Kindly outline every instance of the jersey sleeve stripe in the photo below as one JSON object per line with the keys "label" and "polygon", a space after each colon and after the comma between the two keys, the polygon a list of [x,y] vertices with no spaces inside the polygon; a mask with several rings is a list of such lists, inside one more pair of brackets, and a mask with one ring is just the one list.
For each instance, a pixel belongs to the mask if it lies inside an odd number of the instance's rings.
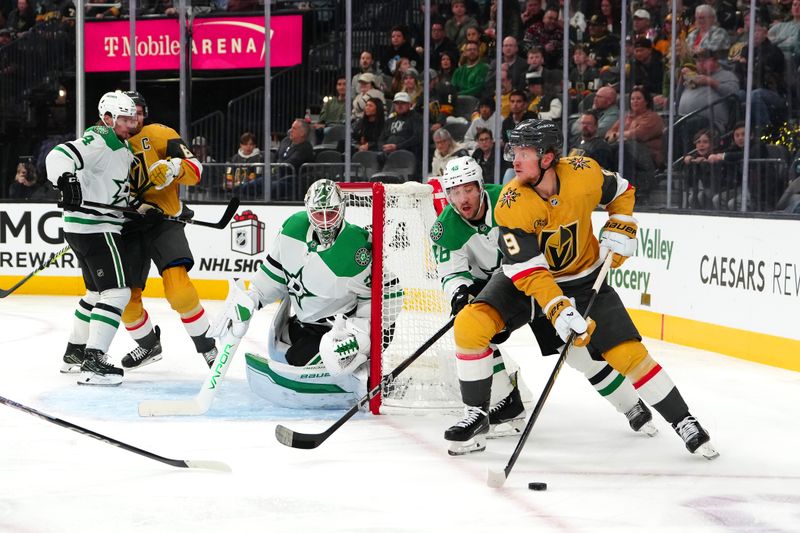
{"label": "jersey sleeve stripe", "polygon": [[80,153],[74,145],[70,142],[66,142],[62,144],[71,150],[77,158],[78,165],[77,170],[80,170],[84,168],[84,161]]}
{"label": "jersey sleeve stripe", "polygon": [[464,271],[458,272],[450,274],[446,276],[441,280],[443,285],[457,278],[464,278],[474,282],[474,277],[471,273]]}
{"label": "jersey sleeve stripe", "polygon": [[525,277],[537,271],[542,270],[547,270],[543,267],[534,267],[522,271],[515,274],[511,276],[512,283],[516,281]]}
{"label": "jersey sleeve stripe", "polygon": [[77,162],[72,154],[60,146],[55,146],[54,150],[65,155],[71,160],[72,160],[75,165],[77,171]]}
{"label": "jersey sleeve stripe", "polygon": [[189,165],[194,171],[194,172],[198,179],[200,178],[201,173],[199,168],[189,159],[184,159],[183,161]]}
{"label": "jersey sleeve stripe", "polygon": [[287,280],[277,275],[271,271],[262,263],[259,268],[269,277],[274,281],[280,284],[285,285]]}
{"label": "jersey sleeve stripe", "polygon": [[613,173],[604,174],[604,178],[602,187],[601,198],[599,204],[603,208],[614,200],[633,187],[628,181],[615,172]]}
{"label": "jersey sleeve stripe", "polygon": [[281,263],[274,259],[271,255],[267,255],[266,259],[268,263],[269,263],[275,268],[283,272],[283,268]]}
{"label": "jersey sleeve stripe", "polygon": [[547,271],[549,268],[543,255],[541,253],[524,262],[507,264],[502,265],[503,273],[513,281],[521,279],[528,276],[537,271]]}

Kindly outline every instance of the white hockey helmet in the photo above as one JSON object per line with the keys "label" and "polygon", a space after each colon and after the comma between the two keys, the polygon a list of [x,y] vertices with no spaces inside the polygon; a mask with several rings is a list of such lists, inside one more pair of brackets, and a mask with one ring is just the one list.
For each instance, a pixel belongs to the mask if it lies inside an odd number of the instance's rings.
{"label": "white hockey helmet", "polygon": [[[444,191],[445,195],[449,195],[450,189],[460,185],[473,182],[477,183],[482,197],[484,183],[482,169],[478,163],[471,156],[462,156],[451,160],[447,162],[444,174],[441,179],[441,184]],[[448,196],[448,201],[452,202]]]}
{"label": "white hockey helmet", "polygon": [[99,119],[103,120],[106,114],[111,114],[114,126],[118,117],[122,116],[137,117],[137,111],[136,105],[133,99],[121,91],[118,90],[113,92],[108,92],[102,96],[98,104]]}
{"label": "white hockey helmet", "polygon": [[316,181],[309,187],[304,200],[308,217],[322,245],[329,245],[334,241],[344,222],[346,202],[344,194],[337,183],[328,179],[321,179]]}

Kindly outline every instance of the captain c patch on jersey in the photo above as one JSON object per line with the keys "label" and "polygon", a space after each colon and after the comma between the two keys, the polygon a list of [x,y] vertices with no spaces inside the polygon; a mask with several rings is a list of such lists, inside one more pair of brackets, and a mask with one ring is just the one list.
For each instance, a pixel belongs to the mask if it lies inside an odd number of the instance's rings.
{"label": "captain c patch on jersey", "polygon": [[577,258],[579,246],[578,245],[578,222],[577,220],[567,225],[561,225],[557,230],[546,230],[541,232],[540,236],[541,250],[550,267],[550,271],[557,272],[566,268]]}

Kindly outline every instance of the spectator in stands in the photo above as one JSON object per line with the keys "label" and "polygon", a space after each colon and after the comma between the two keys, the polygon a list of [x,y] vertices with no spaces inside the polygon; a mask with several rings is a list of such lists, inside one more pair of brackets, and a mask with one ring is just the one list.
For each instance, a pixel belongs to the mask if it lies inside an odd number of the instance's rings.
{"label": "spectator in stands", "polygon": [[[434,132],[445,125],[450,117],[454,115],[457,93],[454,87],[448,83],[443,84],[439,82],[439,78],[438,73],[432,69],[429,72],[429,100],[430,112],[429,116],[430,124],[430,131]],[[424,106],[419,105],[415,108],[420,114],[424,111]]]}
{"label": "spectator in stands", "polygon": [[800,213],[800,176],[791,181],[786,189],[778,201],[775,207],[776,210],[792,213]]}
{"label": "spectator in stands", "polygon": [[595,111],[589,110],[581,115],[578,121],[581,133],[578,141],[569,155],[580,155],[582,154],[595,159],[602,168],[611,169],[616,167],[615,160],[616,159],[611,147],[603,137],[598,136],[598,116]]}
{"label": "spectator in stands", "polygon": [[521,14],[521,20],[523,25],[526,29],[535,23],[541,22],[545,13],[542,8],[542,0],[527,0],[525,4],[525,9]]}
{"label": "spectator in stands", "polygon": [[[708,161],[712,163],[724,162],[731,163],[738,163],[743,161],[744,153],[744,148],[746,133],[744,121],[739,121],[734,125],[733,136],[733,141],[729,147],[722,152],[717,153],[713,153],[708,156]],[[751,135],[750,153],[749,156],[752,159],[758,159],[767,158],[768,154],[764,143],[760,142],[756,135]]]}
{"label": "spectator in stands", "polygon": [[[744,156],[744,148],[746,133],[744,121],[740,121],[735,124],[733,132],[733,142],[722,152],[713,152],[709,154],[707,159],[710,164],[722,164],[722,170],[716,174],[723,176],[725,186],[720,187],[720,192],[711,197],[712,204],[714,208],[726,207],[731,210],[735,208],[736,199],[741,201],[741,192],[736,193],[742,178],[742,167]],[[755,134],[751,134],[749,160],[769,158],[766,146]],[[757,182],[761,173],[774,170],[775,166],[751,166],[749,177],[751,189],[757,186]]]}
{"label": "spectator in stands", "polygon": [[547,68],[555,69],[561,66],[562,60],[563,32],[563,27],[559,22],[559,14],[558,10],[552,7],[548,7],[545,11],[542,21],[534,24],[528,27],[523,38],[524,46],[526,50],[533,46],[537,46],[541,48],[544,56],[544,63]]}
{"label": "spectator in stands", "polygon": [[463,64],[465,60],[463,54],[464,47],[470,42],[478,44],[478,53],[480,62],[485,62],[486,60],[489,47],[486,39],[480,27],[474,26],[466,29],[467,39],[460,49],[461,57],[458,63]]}
{"label": "spectator in stands", "polygon": [[24,199],[41,200],[51,198],[57,194],[48,186],[49,182],[46,180],[39,180],[37,176],[36,171],[32,163],[28,162],[20,162],[17,166],[15,180],[10,185],[8,198],[20,200]]}
{"label": "spectator in stands", "polygon": [[410,59],[402,57],[396,62],[394,73],[388,80],[384,77],[387,87],[385,96],[389,98],[393,97],[394,94],[403,90],[405,73],[412,68]]}
{"label": "spectator in stands", "polygon": [[584,98],[595,91],[599,83],[599,72],[594,68],[589,66],[588,61],[587,45],[577,44],[574,48],[572,57],[573,65],[569,73],[569,93],[571,98],[570,107],[571,111],[576,110]]}
{"label": "spectator in stands", "polygon": [[419,115],[410,111],[411,103],[409,95],[404,92],[399,92],[394,96],[393,103],[394,112],[386,122],[379,143],[379,147],[386,155],[397,150],[409,150],[419,156],[423,135],[421,121]]}
{"label": "spectator in stands", "polygon": [[[538,72],[543,79],[547,90],[553,93],[557,91],[561,85],[561,74],[559,70],[555,69],[546,68],[544,54],[540,46],[532,46],[527,53],[527,64],[528,68],[527,73]],[[527,88],[527,79],[524,86]]]}
{"label": "spectator in stands", "polygon": [[[470,149],[474,149],[481,129],[487,129],[491,134],[495,129],[495,103],[493,97],[485,97],[479,102],[478,111],[478,115],[471,123],[465,134],[464,143]],[[491,135],[492,139],[495,136]]]}
{"label": "spectator in stands", "polygon": [[440,84],[452,84],[452,79],[457,67],[458,56],[450,52],[441,52],[439,56],[439,61],[438,78]]}
{"label": "spectator in stands", "polygon": [[[704,2],[714,9],[718,25],[727,32],[732,32],[736,30],[738,22],[737,4],[736,0],[704,0]],[[749,5],[749,1],[745,3]]]}
{"label": "spectator in stands", "polygon": [[[359,57],[358,70],[354,75],[351,84],[353,97],[356,97],[359,93],[359,83],[358,79],[361,74],[368,73],[375,75],[376,79],[382,78],[377,71],[374,62],[374,55],[368,50],[363,50]],[[382,84],[378,84],[377,88],[382,91],[384,90]]]}
{"label": "spectator in stands", "polygon": [[[663,151],[663,136],[664,124],[662,119],[653,109],[652,95],[642,86],[634,86],[629,96],[629,108],[624,120],[623,143],[624,141],[624,176],[642,193],[648,192],[653,183],[653,179],[657,168],[663,167],[664,158]],[[608,131],[605,137],[614,149],[614,143],[620,142],[619,134],[620,124],[619,119]]]}
{"label": "spectator in stands", "polygon": [[527,105],[528,101],[526,93],[522,91],[515,90],[511,92],[509,100],[510,104],[510,115],[501,123],[502,140],[504,145],[508,140],[508,133],[519,123],[524,120],[537,118],[535,114],[527,110]]}
{"label": "spectator in stands", "polygon": [[[495,147],[494,138],[491,130],[487,128],[478,128],[477,133],[477,146],[470,156],[481,166],[483,173],[484,180],[489,183],[497,183],[498,181],[495,175]],[[501,156],[500,175],[502,176],[510,165]]]}
{"label": "spectator in stands", "polygon": [[[617,104],[617,92],[612,86],[604,86],[597,90],[593,100],[592,109],[598,117],[597,135],[604,138],[608,130],[619,118],[619,107]],[[571,134],[574,136],[580,135],[580,125],[577,120],[571,127]]]}
{"label": "spectator in stands", "polygon": [[[769,40],[781,50],[786,58],[797,57],[800,53],[800,0],[793,0],[791,6],[791,17],[787,21],[775,23],[769,28],[768,35]],[[787,64],[790,64],[787,60]]]}
{"label": "spectator in stands", "polygon": [[[516,38],[512,36],[508,36],[503,39],[502,48],[502,65],[507,72],[511,81],[513,88],[522,90],[525,86],[525,75],[527,71],[527,63],[520,57],[518,43]],[[490,63],[484,89],[484,95],[494,94],[495,89],[497,66],[494,58]]]}
{"label": "spectator in stands", "polygon": [[400,25],[392,27],[390,34],[390,43],[381,57],[380,63],[380,67],[383,73],[388,76],[392,76],[397,69],[397,65],[401,58],[407,58],[413,67],[419,63],[419,57],[414,49],[408,41],[408,36],[406,28]]}
{"label": "spectator in stands", "polygon": [[[520,3],[516,0],[503,0],[503,35],[513,37],[518,41],[521,37],[523,33],[523,29],[520,10]],[[497,14],[497,4],[496,0],[491,0],[484,9],[484,14],[487,7],[489,11],[488,16],[484,16],[485,23],[485,35],[494,42],[496,42]]]}
{"label": "spectator in stands", "polygon": [[562,116],[562,104],[560,99],[553,94],[546,91],[543,80],[540,73],[536,72],[529,72],[526,76],[529,98],[528,110],[540,119],[553,120],[560,120]]}
{"label": "spectator in stands", "polygon": [[610,34],[607,27],[598,15],[593,15],[590,19],[588,24],[590,37],[588,45],[589,49],[588,59],[589,65],[598,69],[615,64],[620,53],[619,42],[619,38],[615,35]]}
{"label": "spectator in stands", "polygon": [[18,36],[32,28],[35,23],[35,13],[33,8],[28,0],[17,0],[15,9],[9,13],[7,23],[7,28],[11,30]]}
{"label": "spectator in stands", "polygon": [[352,138],[353,148],[358,151],[379,151],[379,141],[384,129],[385,119],[384,102],[376,98],[370,98],[366,103],[363,116],[354,123],[352,134]]}
{"label": "spectator in stands", "polygon": [[358,79],[359,93],[353,100],[352,105],[352,119],[358,119],[363,115],[365,104],[371,98],[376,98],[384,102],[384,96],[382,92],[377,89],[377,79],[376,75],[369,72],[366,72],[359,75]]}
{"label": "spectator in stands", "polygon": [[621,15],[619,1],[613,2],[610,0],[601,0],[599,7],[599,18],[608,32],[613,35],[619,36],[621,33]]}
{"label": "spectator in stands", "polygon": [[[13,38],[11,30],[7,28],[0,28],[0,48],[12,42]],[[9,58],[4,57],[0,59],[0,74],[7,74],[6,69],[10,66],[5,63],[10,63]]]}
{"label": "spectator in stands", "polygon": [[466,2],[462,0],[454,0],[451,4],[451,8],[453,16],[445,23],[445,30],[446,36],[460,48],[467,41],[466,30],[470,27],[477,27],[478,24],[474,17],[467,15]]}
{"label": "spectator in stands", "polygon": [[713,154],[716,143],[716,137],[711,129],[702,129],[693,136],[694,150],[685,155],[682,161],[687,183],[687,189],[688,193],[687,204],[689,208],[709,208],[713,197],[719,194],[719,181],[722,170],[716,166],[712,167],[709,163],[709,157]]}
{"label": "spectator in stands", "polygon": [[[173,3],[173,0],[154,0],[146,10],[145,13],[151,15],[177,16],[177,9]],[[97,0],[101,1],[105,2],[105,0]],[[231,1],[236,2],[236,0]],[[228,8],[230,11],[230,6]]]}
{"label": "spectator in stands", "polygon": [[433,138],[435,146],[432,162],[432,175],[437,176],[443,175],[447,162],[454,158],[469,155],[467,148],[453,139],[449,131],[442,127],[433,134]]}
{"label": "spectator in stands", "polygon": [[726,53],[730,45],[730,41],[727,32],[718,25],[714,8],[706,4],[700,4],[695,9],[695,28],[687,35],[686,42],[690,50],[695,53],[701,50],[707,50],[713,52],[719,56]]}
{"label": "spectator in stands", "polygon": [[483,89],[488,70],[488,65],[479,60],[478,43],[470,42],[465,45],[463,52],[465,63],[458,67],[453,74],[452,84],[460,94],[479,97]]}
{"label": "spectator in stands", "polygon": [[503,118],[508,117],[511,111],[510,102],[511,93],[515,90],[507,74],[506,70],[501,68],[501,92],[500,113]]}
{"label": "spectator in stands", "polygon": [[630,71],[628,79],[628,86],[639,85],[643,85],[652,94],[660,94],[663,84],[664,66],[661,54],[653,49],[651,40],[647,38],[638,38],[634,41],[633,56],[630,65]]}
{"label": "spectator in stands", "polygon": [[226,189],[234,189],[248,182],[251,182],[259,178],[263,180],[263,167],[264,159],[263,154],[256,145],[256,138],[254,134],[250,132],[245,132],[240,136],[238,152],[229,159],[231,166],[226,167]]}
{"label": "spectator in stands", "polygon": [[[719,100],[728,95],[736,94],[739,89],[739,81],[736,75],[730,71],[721,68],[715,53],[706,49],[701,49],[694,55],[696,70],[686,67],[681,70],[678,104],[678,114],[685,115],[704,109],[693,118],[687,120],[686,125],[685,138],[691,138],[697,131],[713,126],[716,131],[722,132],[729,121],[729,104]],[[710,104],[720,102],[713,106],[713,116]]]}
{"label": "spectator in stands", "polygon": [[259,11],[259,0],[228,0],[227,7],[227,11],[232,12]]}
{"label": "spectator in stands", "polygon": [[[444,26],[444,20],[433,20],[431,23],[429,57],[430,55],[430,67],[438,70],[440,67],[440,53],[447,52],[451,58],[458,57],[458,49],[454,42],[446,36]],[[416,48],[418,55],[422,56],[424,50],[421,45]]]}
{"label": "spectator in stands", "polygon": [[[192,153],[195,155],[196,159],[202,163],[214,163],[215,161],[212,157],[206,138],[202,136],[197,136],[192,139]],[[204,167],[203,178],[206,179],[206,170]]]}
{"label": "spectator in stands", "polygon": [[[765,20],[757,17],[754,29],[754,61],[751,102],[753,115],[753,123],[756,128],[760,128],[771,123],[780,124],[787,120],[785,77],[785,61],[783,53],[768,39],[768,29]],[[735,70],[741,82],[740,87],[740,99],[744,102],[745,96],[747,68],[748,46],[744,46],[741,53],[734,62]]]}
{"label": "spectator in stands", "polygon": [[659,35],[659,31],[651,26],[651,15],[649,11],[640,8],[634,11],[632,19],[632,36],[634,40],[644,38],[649,39],[654,43],[658,37],[663,39],[663,35]]}
{"label": "spectator in stands", "polygon": [[344,75],[337,76],[335,89],[336,91],[336,96],[325,96],[323,100],[323,105],[318,120],[313,126],[316,132],[319,141],[322,139],[325,133],[334,125],[340,125],[345,123],[345,101],[347,89],[346,85],[347,79]]}
{"label": "spectator in stands", "polygon": [[411,108],[415,110],[418,104],[422,107],[422,100],[419,100],[422,94],[422,86],[420,78],[420,75],[417,70],[413,68],[409,68],[403,75],[403,80],[402,91],[407,93],[411,101]]}

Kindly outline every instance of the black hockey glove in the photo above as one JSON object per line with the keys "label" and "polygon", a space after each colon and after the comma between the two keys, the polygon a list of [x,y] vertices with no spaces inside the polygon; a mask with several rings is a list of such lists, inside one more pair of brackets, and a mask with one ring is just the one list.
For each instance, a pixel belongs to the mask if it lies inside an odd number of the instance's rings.
{"label": "black hockey glove", "polygon": [[469,286],[465,285],[460,285],[454,294],[451,301],[451,316],[456,316],[473,298],[469,291]]}
{"label": "black hockey glove", "polygon": [[160,222],[164,219],[164,212],[158,207],[151,204],[142,204],[138,210],[142,213],[143,223],[150,225],[154,225]]}
{"label": "black hockey glove", "polygon": [[78,207],[82,204],[82,193],[80,184],[75,174],[70,172],[65,172],[57,179],[57,186],[61,193],[61,198],[57,205],[62,208],[67,209],[74,209]]}

